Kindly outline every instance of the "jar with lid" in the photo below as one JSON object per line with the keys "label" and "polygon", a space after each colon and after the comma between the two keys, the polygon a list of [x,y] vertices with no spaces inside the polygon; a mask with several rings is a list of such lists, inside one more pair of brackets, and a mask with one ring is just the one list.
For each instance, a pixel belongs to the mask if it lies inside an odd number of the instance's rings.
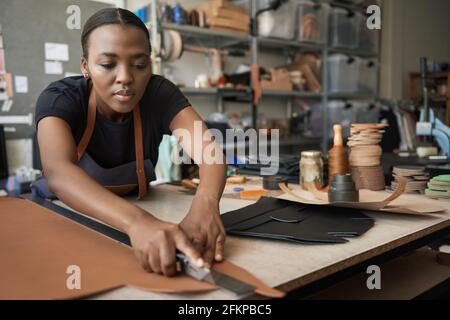
{"label": "jar with lid", "polygon": [[317,189],[322,189],[324,185],[323,182],[323,166],[322,153],[319,151],[305,151],[301,153],[300,168],[300,184],[303,189],[307,190],[306,185],[310,183],[314,183]]}

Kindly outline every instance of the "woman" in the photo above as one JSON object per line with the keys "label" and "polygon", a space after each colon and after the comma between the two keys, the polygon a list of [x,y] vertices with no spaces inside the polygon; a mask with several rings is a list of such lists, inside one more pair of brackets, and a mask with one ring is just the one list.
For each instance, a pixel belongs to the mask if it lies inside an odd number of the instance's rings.
{"label": "woman", "polygon": [[[202,120],[177,87],[162,77],[151,73],[150,47],[149,34],[145,25],[131,12],[123,9],[110,8],[99,11],[89,18],[84,27],[81,38],[83,53],[81,60],[81,69],[84,76],[66,78],[51,84],[43,91],[38,100],[36,110],[36,122],[39,146],[45,179],[33,186],[38,192],[46,194],[50,192],[73,208],[114,227],[128,234],[138,260],[147,271],[171,276],[176,273],[176,250],[181,251],[199,266],[208,266],[222,259],[225,235],[219,212],[219,202],[225,183],[225,164],[200,164],[200,184],[189,211],[183,221],[178,225],[162,221],[118,196],[138,188],[140,198],[146,194],[148,184],[154,177],[153,165],[156,165],[159,144],[164,134],[169,134],[179,129],[187,130],[194,138],[194,122]],[[184,150],[198,164],[202,158],[201,150],[194,150],[194,140],[180,142]],[[202,133],[207,131],[206,125],[202,122]]]}

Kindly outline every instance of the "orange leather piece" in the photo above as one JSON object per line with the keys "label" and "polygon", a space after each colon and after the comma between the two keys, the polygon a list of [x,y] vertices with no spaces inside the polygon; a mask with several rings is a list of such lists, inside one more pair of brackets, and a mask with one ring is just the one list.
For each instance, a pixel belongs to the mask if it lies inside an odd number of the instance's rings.
{"label": "orange leather piece", "polygon": [[[216,289],[212,285],[181,275],[171,278],[145,272],[139,264],[131,248],[74,222],[28,200],[12,198],[0,198],[0,299],[71,299],[84,297],[127,285],[151,291],[171,293],[192,292],[202,292]],[[268,287],[245,270],[226,261],[213,267],[217,270],[227,274],[257,287],[257,293],[274,298],[282,297],[284,293]],[[67,274],[67,268],[73,265],[80,267],[80,289],[68,289],[66,283],[71,274]]]}

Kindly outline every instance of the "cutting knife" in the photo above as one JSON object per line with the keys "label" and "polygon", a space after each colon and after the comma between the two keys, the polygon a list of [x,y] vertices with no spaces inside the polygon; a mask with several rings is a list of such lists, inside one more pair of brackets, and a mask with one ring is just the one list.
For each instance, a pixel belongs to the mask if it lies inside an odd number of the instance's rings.
{"label": "cutting knife", "polygon": [[[217,271],[207,268],[199,268],[193,265],[187,257],[182,252],[176,252],[177,260],[180,265],[182,272],[191,277],[200,281],[204,281],[227,290],[237,295],[241,295],[245,296],[254,292],[255,287]],[[91,229],[107,236],[126,245],[131,246],[131,243],[128,235],[101,223],[93,220],[88,217],[79,214],[40,197],[34,196],[30,200],[54,212],[74,221]]]}
{"label": "cutting knife", "polygon": [[244,296],[253,293],[255,289],[255,287],[239,280],[217,271],[209,268],[204,267],[200,268],[193,265],[189,259],[182,253],[178,252],[176,255],[178,263],[180,264],[182,272],[183,272],[189,276],[200,281],[204,281],[229,291],[237,295],[242,295]]}

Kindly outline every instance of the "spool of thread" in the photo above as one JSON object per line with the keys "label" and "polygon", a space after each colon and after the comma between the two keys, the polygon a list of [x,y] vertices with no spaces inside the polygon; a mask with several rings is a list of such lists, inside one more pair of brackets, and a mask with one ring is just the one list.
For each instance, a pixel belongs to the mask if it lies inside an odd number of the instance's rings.
{"label": "spool of thread", "polygon": [[335,175],[345,175],[350,172],[349,167],[348,154],[344,146],[343,137],[342,131],[343,131],[342,125],[338,124],[333,126],[334,134],[334,144],[333,148],[329,151],[328,156],[328,176],[330,183]]}
{"label": "spool of thread", "polygon": [[359,202],[359,193],[356,189],[355,185],[350,174],[344,175],[340,175],[336,174],[333,178],[330,183],[328,195],[329,201],[330,203],[339,202]]}

